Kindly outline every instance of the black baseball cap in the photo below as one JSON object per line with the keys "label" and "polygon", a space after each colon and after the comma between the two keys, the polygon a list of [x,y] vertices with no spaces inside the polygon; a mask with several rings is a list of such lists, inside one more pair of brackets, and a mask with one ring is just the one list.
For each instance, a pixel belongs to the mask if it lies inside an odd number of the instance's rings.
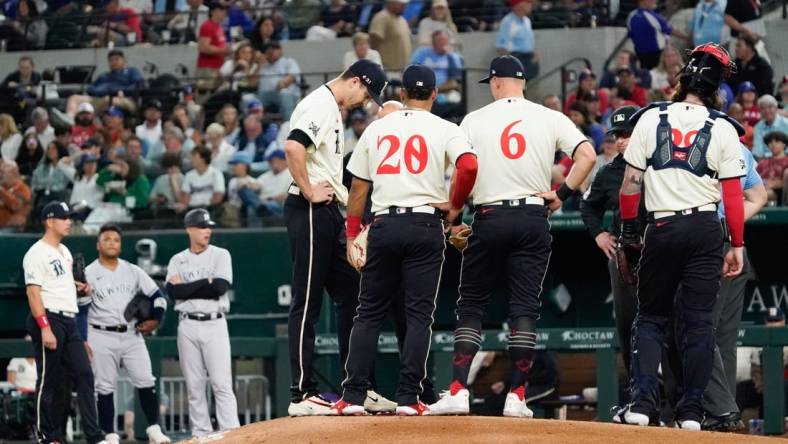
{"label": "black baseball cap", "polygon": [[210,214],[207,210],[201,208],[197,208],[191,210],[187,212],[184,218],[184,223],[185,227],[192,227],[205,228],[215,226],[215,222],[211,219]]}
{"label": "black baseball cap", "polygon": [[354,75],[359,77],[367,89],[369,94],[376,104],[381,106],[383,102],[381,95],[382,95],[387,83],[387,79],[382,67],[376,63],[365,59],[360,59],[352,64],[347,70]]}
{"label": "black baseball cap", "polygon": [[607,133],[608,134],[613,134],[620,131],[632,131],[634,127],[630,119],[639,109],[637,106],[623,106],[616,109],[611,116],[611,126]]}
{"label": "black baseball cap", "polygon": [[518,59],[510,55],[505,55],[494,58],[491,62],[489,76],[479,81],[479,83],[489,83],[493,77],[510,78],[515,78],[525,80],[523,64]]}
{"label": "black baseball cap", "polygon": [[65,202],[58,201],[54,201],[45,205],[42,210],[40,217],[42,221],[51,218],[63,219],[67,219],[71,217],[75,214]]}
{"label": "black baseball cap", "polygon": [[428,89],[433,90],[436,86],[436,78],[433,70],[426,66],[418,64],[413,64],[406,67],[402,75],[402,79],[403,87],[407,90]]}

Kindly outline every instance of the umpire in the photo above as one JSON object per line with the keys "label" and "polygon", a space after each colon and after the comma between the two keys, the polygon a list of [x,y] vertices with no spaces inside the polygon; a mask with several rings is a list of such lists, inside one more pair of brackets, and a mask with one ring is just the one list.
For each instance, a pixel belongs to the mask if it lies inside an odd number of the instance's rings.
{"label": "umpire", "polygon": [[[682,296],[675,301],[682,318],[679,349],[683,358],[683,393],[676,407],[676,425],[682,429],[699,430],[704,413],[702,398],[711,374],[713,352],[715,344],[712,312],[719,289],[721,276],[734,277],[740,273],[743,265],[743,196],[739,178],[745,174],[745,163],[741,156],[739,138],[745,132],[739,123],[720,112],[719,86],[735,67],[726,50],[715,44],[704,44],[691,51],[689,61],[679,74],[680,83],[671,103],[656,103],[634,115],[631,119],[635,126],[625,157],[627,165],[620,195],[620,209],[622,221],[621,241],[623,250],[633,259],[641,249],[636,220],[642,185],[645,184],[645,198],[649,221],[645,231],[638,273],[638,311],[633,328],[631,395],[633,401],[615,413],[614,421],[647,426],[659,407],[658,367],[661,360],[664,336],[674,314],[674,297],[678,288],[682,287]],[[731,235],[731,248],[723,259],[723,230],[717,215],[717,204],[720,200],[720,184],[726,209],[726,221]]]}
{"label": "umpire", "polygon": [[94,389],[94,378],[85,344],[79,333],[75,319],[78,312],[77,290],[85,294],[91,294],[90,286],[83,282],[75,282],[72,271],[73,259],[69,249],[60,243],[71,231],[73,213],[65,202],[51,202],[42,209],[41,217],[45,230],[45,235],[29,249],[23,260],[27,297],[31,312],[26,325],[33,341],[36,363],[39,373],[36,385],[36,435],[39,443],[65,442],[60,422],[67,412],[59,410],[68,407],[57,398],[63,396],[61,387],[64,373],[68,372],[74,375],[82,424],[88,444],[100,443],[103,437],[98,425]]}

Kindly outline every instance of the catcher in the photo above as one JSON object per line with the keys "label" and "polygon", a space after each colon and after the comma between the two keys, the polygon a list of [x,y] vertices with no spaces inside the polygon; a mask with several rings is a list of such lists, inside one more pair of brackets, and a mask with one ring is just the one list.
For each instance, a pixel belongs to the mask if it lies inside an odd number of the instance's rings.
{"label": "catcher", "polygon": [[[115,432],[116,418],[114,407],[114,394],[116,390],[119,366],[123,365],[127,369],[133,384],[136,388],[141,406],[149,425],[146,431],[150,444],[171,443],[170,439],[163,434],[159,425],[159,405],[155,391],[155,379],[152,373],[151,364],[143,336],[151,333],[158,328],[166,310],[167,300],[154,281],[137,266],[119,258],[121,251],[121,231],[117,226],[108,224],[100,228],[97,244],[99,258],[86,267],[84,274],[93,292],[80,299],[80,305],[87,306],[87,325],[82,332],[92,350],[92,365],[95,376],[95,388],[98,395],[98,412],[99,426],[106,435],[105,439],[108,444],[118,444],[121,438]],[[144,316],[135,320],[134,316]]]}

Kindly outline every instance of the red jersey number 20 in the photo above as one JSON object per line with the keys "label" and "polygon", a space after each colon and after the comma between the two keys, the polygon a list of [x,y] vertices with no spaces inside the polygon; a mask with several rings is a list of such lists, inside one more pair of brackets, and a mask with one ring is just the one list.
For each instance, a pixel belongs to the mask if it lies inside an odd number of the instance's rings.
{"label": "red jersey number 20", "polygon": [[419,174],[427,167],[428,149],[426,141],[422,135],[414,135],[407,139],[403,152],[400,153],[401,140],[395,135],[378,136],[377,145],[378,151],[387,146],[387,150],[385,155],[378,166],[376,173],[379,175],[390,174],[400,174],[401,170],[401,161],[404,160],[406,169],[412,174]]}
{"label": "red jersey number 20", "polygon": [[512,131],[513,127],[523,120],[517,120],[506,126],[500,137],[500,144],[503,154],[508,158],[514,160],[519,159],[525,153],[526,147],[526,140],[523,134]]}

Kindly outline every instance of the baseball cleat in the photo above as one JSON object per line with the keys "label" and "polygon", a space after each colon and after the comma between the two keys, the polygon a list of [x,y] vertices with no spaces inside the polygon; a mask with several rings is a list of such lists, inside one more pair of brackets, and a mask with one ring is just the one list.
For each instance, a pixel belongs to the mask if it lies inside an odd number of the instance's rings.
{"label": "baseball cleat", "polygon": [[693,420],[676,420],[676,427],[684,430],[695,431],[701,431],[701,425],[699,421]]}
{"label": "baseball cleat", "polygon": [[372,390],[368,390],[363,406],[366,411],[370,413],[394,413],[396,409],[397,404]]}
{"label": "baseball cleat", "polygon": [[423,416],[430,415],[430,407],[422,402],[420,400],[418,403],[413,405],[407,406],[397,406],[396,410],[396,414],[400,416]]}
{"label": "baseball cleat", "polygon": [[149,440],[149,444],[166,444],[171,443],[171,440],[162,432],[160,426],[157,424],[155,424],[150,426],[145,430]]}
{"label": "baseball cleat", "polygon": [[293,417],[304,416],[322,416],[331,414],[330,409],[331,403],[327,400],[318,394],[309,397],[297,403],[291,402],[288,408],[288,415]]}
{"label": "baseball cleat", "polygon": [[632,404],[628,404],[620,408],[616,407],[613,408],[613,422],[623,424],[643,426],[648,426],[650,422],[649,416],[641,413],[632,412],[631,410]]}
{"label": "baseball cleat", "polygon": [[449,390],[440,394],[440,399],[435,403],[429,406],[431,415],[469,415],[469,390],[458,383],[452,383]]}
{"label": "baseball cleat", "polygon": [[518,417],[533,418],[533,411],[527,407],[525,399],[525,391],[523,386],[521,386],[507,394],[503,411],[503,416],[510,417]]}
{"label": "baseball cleat", "polygon": [[108,444],[119,444],[120,442],[120,436],[116,433],[110,433],[106,435],[104,441]]}
{"label": "baseball cleat", "polygon": [[366,412],[364,406],[348,403],[344,399],[340,399],[330,407],[329,411],[330,411],[329,415],[344,416],[363,416]]}

